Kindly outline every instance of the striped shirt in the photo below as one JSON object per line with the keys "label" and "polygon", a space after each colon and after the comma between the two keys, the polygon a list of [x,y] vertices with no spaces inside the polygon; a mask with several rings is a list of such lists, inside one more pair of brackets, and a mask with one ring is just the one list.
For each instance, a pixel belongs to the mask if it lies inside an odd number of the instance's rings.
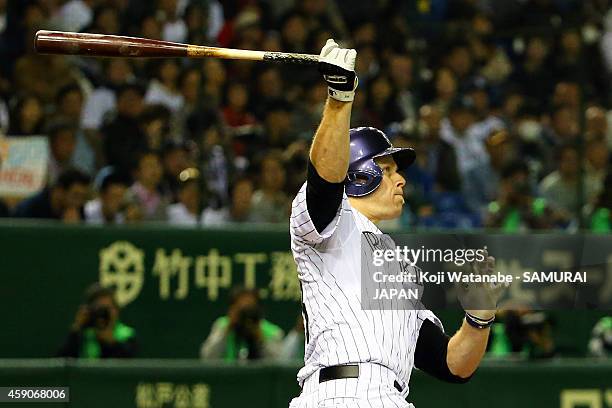
{"label": "striped shirt", "polygon": [[308,377],[322,367],[356,363],[370,363],[379,364],[391,370],[404,390],[403,397],[408,394],[408,384],[414,364],[414,353],[420,328],[424,319],[429,319],[441,327],[441,323],[430,310],[363,310],[361,303],[361,237],[363,232],[381,234],[380,230],[367,218],[351,206],[345,192],[335,217],[320,234],[316,229],[306,206],[306,182],[293,201],[290,222],[291,248],[297,265],[298,276],[302,287],[303,313],[306,335],[304,366],[298,373],[298,381],[301,387]]}

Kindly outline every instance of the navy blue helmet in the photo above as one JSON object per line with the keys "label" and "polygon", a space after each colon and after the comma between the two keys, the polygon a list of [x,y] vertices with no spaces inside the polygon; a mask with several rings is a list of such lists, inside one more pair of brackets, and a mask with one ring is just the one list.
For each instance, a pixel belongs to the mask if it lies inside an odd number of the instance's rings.
{"label": "navy blue helmet", "polygon": [[398,167],[398,171],[404,170],[414,162],[415,158],[415,151],[411,148],[394,148],[388,138],[382,131],[372,127],[360,127],[349,130],[350,139],[350,156],[348,172],[345,182],[345,191],[347,196],[356,197],[360,197],[365,196],[373,192],[382,183],[383,172],[379,165],[375,163],[375,158],[391,155]]}

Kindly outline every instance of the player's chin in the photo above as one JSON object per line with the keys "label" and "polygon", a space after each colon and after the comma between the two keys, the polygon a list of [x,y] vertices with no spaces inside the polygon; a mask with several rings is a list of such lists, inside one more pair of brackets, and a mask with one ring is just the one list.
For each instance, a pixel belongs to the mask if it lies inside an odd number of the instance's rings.
{"label": "player's chin", "polygon": [[401,214],[401,209],[398,210],[394,209],[390,209],[392,210],[386,212],[386,213],[379,218],[382,220],[393,220],[399,218]]}
{"label": "player's chin", "polygon": [[401,215],[404,203],[404,201],[403,197],[399,196],[394,196],[392,203],[391,203],[387,209],[388,210],[385,218],[388,219],[393,219],[397,218]]}

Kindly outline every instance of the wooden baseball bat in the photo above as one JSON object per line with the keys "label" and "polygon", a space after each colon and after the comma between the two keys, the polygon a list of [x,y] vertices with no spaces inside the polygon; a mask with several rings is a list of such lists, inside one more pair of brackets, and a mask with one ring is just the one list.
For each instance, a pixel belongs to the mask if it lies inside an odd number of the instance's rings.
{"label": "wooden baseball bat", "polygon": [[98,57],[160,58],[176,57],[203,58],[209,57],[227,59],[259,61],[266,61],[312,65],[318,64],[319,55],[233,49],[194,45],[142,38],[99,34],[52,31],[41,30],[35,34],[35,48],[39,53],[48,54],[75,55]]}

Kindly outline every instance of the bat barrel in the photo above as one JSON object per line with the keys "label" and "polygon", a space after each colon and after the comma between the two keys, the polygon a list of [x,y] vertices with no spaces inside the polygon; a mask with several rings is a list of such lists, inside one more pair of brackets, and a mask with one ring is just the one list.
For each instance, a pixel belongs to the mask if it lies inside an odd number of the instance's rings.
{"label": "bat barrel", "polygon": [[36,33],[35,40],[35,47],[38,53],[50,54],[77,55],[105,57],[147,57],[151,58],[162,57],[187,57],[187,45],[165,41],[139,38],[108,35],[81,33],[73,33],[41,30]]}

